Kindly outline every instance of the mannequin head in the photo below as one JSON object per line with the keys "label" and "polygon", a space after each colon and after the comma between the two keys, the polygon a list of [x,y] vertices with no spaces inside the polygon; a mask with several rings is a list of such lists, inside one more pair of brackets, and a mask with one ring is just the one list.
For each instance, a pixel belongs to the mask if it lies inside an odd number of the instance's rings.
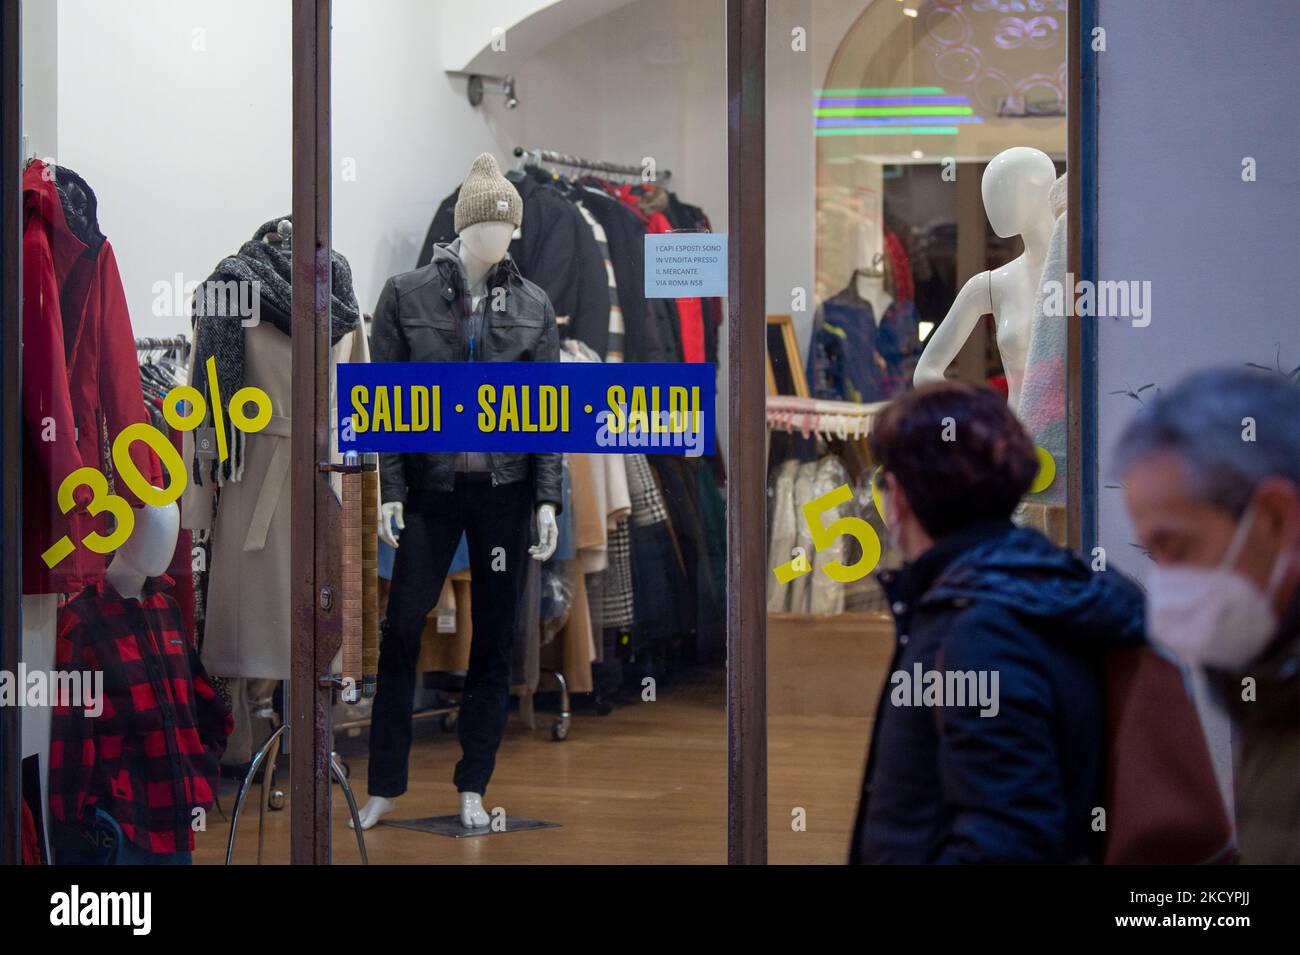
{"label": "mannequin head", "polygon": [[1050,233],[1051,213],[1049,193],[1057,175],[1052,160],[1043,151],[1030,147],[1012,147],[996,155],[985,170],[982,180],[982,198],[990,224],[997,235],[1006,239],[1033,230],[1030,225],[1046,220]]}
{"label": "mannequin head", "polygon": [[141,585],[145,579],[162,575],[170,565],[175,548],[179,529],[179,511],[175,502],[162,507],[146,506],[134,510],[135,520],[134,529],[126,542],[117,549],[109,569],[116,585],[118,580],[125,582],[137,579]]}
{"label": "mannequin head", "polygon": [[466,226],[460,233],[462,258],[468,256],[487,264],[495,264],[505,256],[511,241],[515,226],[509,221],[483,221]]}

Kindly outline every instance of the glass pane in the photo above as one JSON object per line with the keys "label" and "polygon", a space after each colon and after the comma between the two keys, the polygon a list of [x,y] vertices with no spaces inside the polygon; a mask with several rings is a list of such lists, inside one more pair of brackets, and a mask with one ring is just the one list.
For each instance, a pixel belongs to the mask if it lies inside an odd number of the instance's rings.
{"label": "glass pane", "polygon": [[[864,783],[863,766],[882,688],[903,657],[890,605],[876,573],[901,567],[905,554],[893,543],[871,480],[877,464],[867,440],[880,415],[917,385],[947,378],[989,387],[1005,395],[1035,444],[1051,455],[1058,478],[1024,498],[1013,518],[1064,542],[1064,324],[1036,321],[1034,309],[1049,245],[1064,260],[1063,179],[1066,144],[1066,5],[1046,2],[1034,17],[1005,17],[997,4],[885,0],[814,0],[769,8],[768,105],[769,232],[767,261],[769,298],[769,659],[770,859],[775,862],[843,862],[849,854]],[[835,531],[821,534],[803,507],[810,504]]]}
{"label": "glass pane", "polygon": [[[289,657],[289,499],[281,465],[289,459],[288,261],[268,238],[290,205],[290,9],[288,3],[65,2],[24,4],[24,130],[29,161],[24,174],[24,661],[29,669],[67,678],[68,695],[23,715],[23,753],[40,761],[25,794],[46,824],[56,862],[224,861],[228,822],[213,800],[230,809],[236,780],[278,722]],[[246,835],[236,858],[250,862],[255,852]]]}
{"label": "glass pane", "polygon": [[[700,383],[701,416],[725,418],[723,338],[721,297],[647,297],[647,237],[698,243],[726,223],[726,110],[723,2],[611,4],[579,19],[550,8],[505,24],[464,5],[385,1],[334,5],[334,246],[349,262],[372,370],[343,368],[368,361],[359,350],[339,357],[339,427],[388,444],[380,453],[379,640],[377,693],[335,708],[338,748],[362,807],[370,860],[380,862],[721,862],[725,843],[725,605],[724,428],[704,454],[692,454],[671,422],[651,446],[592,439],[598,411],[625,404],[630,427],[644,396],[646,413],[684,411],[668,388]],[[341,797],[334,812],[335,858],[356,858]],[[559,388],[555,413],[570,424],[565,438],[542,385]],[[455,838],[466,819],[483,838]],[[554,553],[530,553],[553,532]],[[512,832],[537,822],[558,829]]]}

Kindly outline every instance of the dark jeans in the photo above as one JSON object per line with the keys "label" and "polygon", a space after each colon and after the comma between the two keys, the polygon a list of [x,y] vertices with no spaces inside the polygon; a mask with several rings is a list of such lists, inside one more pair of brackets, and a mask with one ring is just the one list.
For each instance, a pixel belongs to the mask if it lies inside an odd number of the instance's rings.
{"label": "dark jeans", "polygon": [[458,474],[452,492],[412,491],[408,494],[381,639],[377,690],[372,713],[368,790],[371,796],[396,797],[406,792],[416,666],[427,615],[435,605],[462,533],[466,534],[472,579],[472,644],[457,725],[463,757],[455,767],[454,782],[459,792],[485,793],[507,720],[513,639],[526,573],[533,508],[533,486],[530,480],[492,487],[488,473]]}

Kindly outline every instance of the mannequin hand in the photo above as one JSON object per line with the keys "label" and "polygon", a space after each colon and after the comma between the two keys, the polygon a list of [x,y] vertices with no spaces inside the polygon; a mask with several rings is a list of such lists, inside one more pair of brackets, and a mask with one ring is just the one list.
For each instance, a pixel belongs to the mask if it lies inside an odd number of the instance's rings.
{"label": "mannequin hand", "polygon": [[381,505],[379,525],[379,536],[382,541],[395,548],[399,546],[398,538],[393,529],[394,523],[399,534],[404,528],[403,504],[399,502],[389,502]]}
{"label": "mannequin hand", "polygon": [[556,521],[554,505],[548,503],[540,505],[536,514],[536,520],[538,535],[538,543],[529,548],[530,555],[537,561],[545,561],[553,555],[558,542],[558,529]]}

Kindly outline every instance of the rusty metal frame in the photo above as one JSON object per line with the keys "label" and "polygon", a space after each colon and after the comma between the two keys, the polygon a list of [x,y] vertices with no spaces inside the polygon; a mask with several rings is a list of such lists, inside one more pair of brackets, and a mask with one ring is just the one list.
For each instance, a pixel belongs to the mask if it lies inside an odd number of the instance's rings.
{"label": "rusty metal frame", "polygon": [[[1069,93],[1067,112],[1068,142],[1067,254],[1068,272],[1078,280],[1095,280],[1097,267],[1098,105],[1096,55],[1091,48],[1092,33],[1097,24],[1097,0],[1071,0],[1067,30]],[[1087,554],[1096,546],[1099,489],[1097,434],[1098,383],[1097,372],[1097,325],[1075,314],[1067,320],[1067,539],[1070,547]]]}
{"label": "rusty metal frame", "polygon": [[292,270],[292,382],[290,599],[291,603],[291,671],[288,696],[291,786],[290,815],[290,862],[296,864],[328,864],[331,860],[331,808],[330,775],[332,685],[324,679],[342,640],[338,608],[326,595],[339,593],[341,561],[340,508],[319,465],[330,457],[329,357],[331,213],[330,0],[293,0],[292,20],[293,96],[292,207],[294,234]]}
{"label": "rusty metal frame", "polygon": [[766,389],[765,166],[766,0],[727,0],[728,166],[728,380],[729,389],[726,503],[727,507],[727,680],[728,786],[727,859],[730,864],[765,864],[767,857],[766,552]]}

